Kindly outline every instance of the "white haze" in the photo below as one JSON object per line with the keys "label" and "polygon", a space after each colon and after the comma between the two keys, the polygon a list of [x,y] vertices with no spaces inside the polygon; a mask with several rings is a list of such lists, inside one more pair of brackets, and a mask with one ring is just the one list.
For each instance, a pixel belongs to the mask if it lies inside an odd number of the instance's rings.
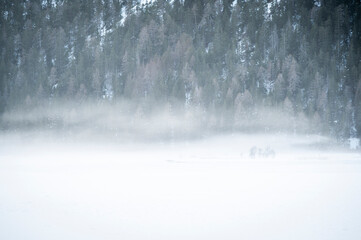
{"label": "white haze", "polygon": [[[12,240],[17,239],[38,240],[55,239],[158,239],[230,239],[361,239],[361,155],[359,151],[346,150],[331,139],[317,135],[288,133],[226,134],[205,134],[206,129],[195,136],[188,134],[204,127],[201,120],[187,121],[174,113],[172,118],[166,114],[141,120],[122,118],[122,114],[104,115],[103,111],[69,111],[69,115],[61,114],[61,120],[50,121],[48,116],[54,116],[48,110],[44,111],[4,114],[3,123],[8,126],[15,124],[16,128],[2,132],[0,136],[0,239]],[[167,137],[157,137],[152,140],[151,136],[163,131]],[[51,125],[40,130],[37,126],[45,123]],[[102,135],[94,134],[105,130],[109,131]],[[138,140],[143,136],[147,136],[147,141]],[[114,131],[121,135],[114,138]],[[252,149],[257,151],[252,156]]]}
{"label": "white haze", "polygon": [[113,104],[106,101],[102,102],[88,102],[75,105],[70,103],[58,102],[41,105],[31,109],[24,107],[7,111],[0,117],[0,129],[7,133],[18,133],[35,138],[47,136],[53,139],[69,139],[78,141],[89,140],[123,141],[127,142],[132,141],[174,140],[205,137],[221,132],[235,132],[240,131],[249,133],[254,132],[263,133],[268,132],[287,133],[311,133],[318,132],[321,127],[303,115],[296,116],[282,109],[256,108],[252,111],[242,110],[240,114],[236,115],[215,109],[211,111],[207,111],[200,106],[186,107],[176,103],[155,106],[148,103],[137,103],[124,101]]}

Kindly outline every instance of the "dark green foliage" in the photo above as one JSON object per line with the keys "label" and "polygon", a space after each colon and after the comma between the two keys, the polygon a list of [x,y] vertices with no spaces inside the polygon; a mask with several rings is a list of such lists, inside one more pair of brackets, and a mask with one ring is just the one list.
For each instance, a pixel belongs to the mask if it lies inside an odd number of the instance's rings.
{"label": "dark green foliage", "polygon": [[286,108],[314,119],[319,119],[327,125],[328,132],[342,138],[361,133],[361,6],[360,1],[270,1],[260,0],[250,1],[238,0],[184,1],[174,0],[171,6],[170,1],[160,0],[146,6],[140,5],[139,1],[41,1],[37,0],[25,1],[2,0],[0,6],[0,112],[19,104],[35,104],[40,101],[51,102],[53,98],[81,101],[88,99],[107,99],[111,101],[126,98],[139,102],[147,101],[151,103],[164,102],[198,106],[210,111],[219,110],[223,117],[232,118],[238,112],[250,111],[258,106]]}

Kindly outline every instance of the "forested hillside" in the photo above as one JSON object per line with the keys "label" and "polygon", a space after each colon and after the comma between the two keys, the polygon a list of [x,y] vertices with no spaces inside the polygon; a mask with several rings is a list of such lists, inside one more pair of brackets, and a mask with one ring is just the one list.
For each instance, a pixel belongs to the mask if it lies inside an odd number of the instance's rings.
{"label": "forested hillside", "polygon": [[130,101],[139,106],[154,106],[167,104],[173,108],[196,108],[203,112],[216,113],[216,123],[241,127],[242,119],[253,119],[261,109],[276,109],[298,119],[306,119],[316,126],[315,131],[345,139],[361,135],[361,3],[357,0],[344,1],[334,0],[254,0],[198,0],[149,1],[125,0],[24,0],[20,1],[0,0],[0,112],[3,113],[19,105],[30,107],[65,100],[80,104],[89,100],[111,102]]}

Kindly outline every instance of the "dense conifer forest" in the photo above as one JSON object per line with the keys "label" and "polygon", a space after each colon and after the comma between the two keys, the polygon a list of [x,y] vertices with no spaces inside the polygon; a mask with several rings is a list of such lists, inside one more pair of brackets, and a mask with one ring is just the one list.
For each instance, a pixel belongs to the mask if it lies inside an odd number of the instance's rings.
{"label": "dense conifer forest", "polygon": [[343,140],[353,137],[360,137],[361,131],[361,2],[357,0],[344,1],[336,0],[201,0],[197,1],[185,0],[164,1],[108,0],[73,1],[67,0],[0,0],[0,115],[21,105],[27,108],[65,100],[77,105],[87,102],[113,104],[124,101],[132,102],[137,109],[142,111],[159,106],[167,106],[171,109],[197,109],[211,114],[214,124],[222,128],[242,129],[242,121],[264,118],[265,109],[285,113],[290,121],[309,122],[314,132],[331,135]]}

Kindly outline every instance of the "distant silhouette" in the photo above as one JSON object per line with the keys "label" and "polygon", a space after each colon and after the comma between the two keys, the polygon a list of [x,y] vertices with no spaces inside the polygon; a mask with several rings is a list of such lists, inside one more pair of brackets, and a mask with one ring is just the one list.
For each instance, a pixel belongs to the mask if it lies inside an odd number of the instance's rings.
{"label": "distant silhouette", "polygon": [[268,158],[268,157],[273,158],[275,157],[275,151],[268,146],[264,149],[254,146],[250,149],[249,154],[249,156],[253,159],[257,157]]}

